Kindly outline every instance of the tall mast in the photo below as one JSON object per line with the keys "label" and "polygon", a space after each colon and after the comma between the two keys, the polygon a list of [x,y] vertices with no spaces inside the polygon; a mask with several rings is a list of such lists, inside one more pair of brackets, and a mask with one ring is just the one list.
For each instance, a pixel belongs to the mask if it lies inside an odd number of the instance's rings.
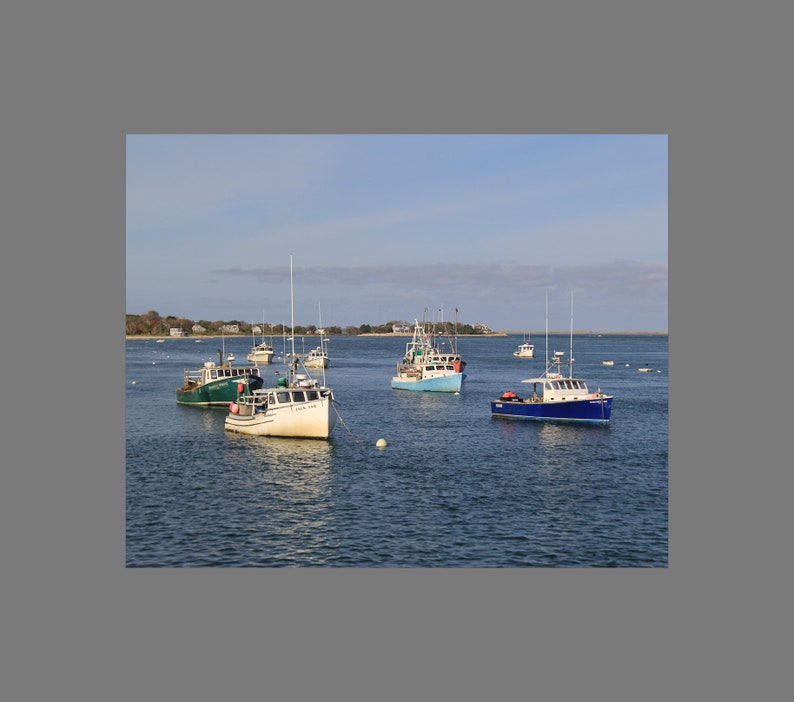
{"label": "tall mast", "polygon": [[545,355],[545,363],[548,370],[548,368],[548,311],[548,289],[545,292]]}
{"label": "tall mast", "polygon": [[294,329],[295,328],[294,321],[294,300],[293,277],[293,255],[290,253],[290,283],[291,305],[291,355],[294,360],[295,354],[295,345],[294,338],[295,334]]}
{"label": "tall mast", "polygon": [[572,366],[574,361],[573,356],[572,346],[573,324],[573,290],[571,290],[571,302],[570,325],[570,340],[569,363],[569,378],[573,377],[572,376]]}

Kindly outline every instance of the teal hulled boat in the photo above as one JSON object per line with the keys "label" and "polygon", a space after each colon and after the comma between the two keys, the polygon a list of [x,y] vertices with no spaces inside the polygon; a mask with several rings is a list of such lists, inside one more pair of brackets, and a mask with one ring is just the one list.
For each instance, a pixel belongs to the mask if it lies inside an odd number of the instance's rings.
{"label": "teal hulled boat", "polygon": [[264,381],[260,374],[260,370],[257,366],[249,367],[244,366],[234,367],[229,363],[218,365],[211,361],[205,363],[203,367],[194,370],[186,369],[184,375],[184,383],[182,387],[176,389],[176,402],[180,404],[206,406],[227,406],[237,399],[239,390],[238,385],[243,384],[243,392],[250,393],[263,387]]}

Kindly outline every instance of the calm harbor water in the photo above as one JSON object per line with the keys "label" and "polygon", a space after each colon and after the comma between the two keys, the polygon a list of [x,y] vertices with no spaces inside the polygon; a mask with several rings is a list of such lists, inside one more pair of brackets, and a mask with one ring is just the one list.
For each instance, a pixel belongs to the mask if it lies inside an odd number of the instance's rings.
{"label": "calm harbor water", "polygon": [[[489,401],[508,389],[521,394],[521,379],[540,373],[544,365],[544,337],[534,337],[536,359],[516,359],[512,354],[524,337],[460,338],[460,350],[467,363],[467,377],[460,395],[415,393],[390,389],[390,380],[407,338],[333,337],[329,345],[332,366],[326,371],[328,384],[334,389],[345,426],[338,422],[330,441],[278,439],[237,435],[223,431],[226,409],[187,407],[175,403],[175,390],[182,382],[183,370],[217,358],[221,339],[129,339],[126,343],[126,562],[128,567],[505,567],[666,567],[668,563],[668,337],[661,335],[574,335],[574,374],[615,397],[610,426],[539,423],[491,418]],[[226,338],[223,345],[244,364],[251,338]],[[549,350],[569,350],[568,335],[549,335]],[[286,367],[279,362],[263,367],[267,376]],[[385,449],[375,448],[379,437],[389,442]],[[305,350],[315,347],[316,339],[306,339]],[[601,365],[607,358],[615,361],[613,368]],[[654,372],[637,372],[646,363]],[[278,353],[282,340],[273,339]]]}

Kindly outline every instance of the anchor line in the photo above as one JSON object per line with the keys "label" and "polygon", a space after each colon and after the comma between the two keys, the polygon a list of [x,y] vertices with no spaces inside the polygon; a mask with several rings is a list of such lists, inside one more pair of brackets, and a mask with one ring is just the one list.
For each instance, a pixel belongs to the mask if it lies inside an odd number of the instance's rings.
{"label": "anchor line", "polygon": [[332,406],[337,415],[338,418],[341,423],[354,440],[356,444],[360,443],[358,438],[353,434],[344,421],[337,407],[335,402],[333,401]]}

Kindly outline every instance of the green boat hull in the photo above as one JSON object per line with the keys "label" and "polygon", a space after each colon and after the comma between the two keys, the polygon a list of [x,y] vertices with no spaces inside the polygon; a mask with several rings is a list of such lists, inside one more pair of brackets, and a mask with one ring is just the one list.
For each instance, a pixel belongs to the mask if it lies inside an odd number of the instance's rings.
{"label": "green boat hull", "polygon": [[261,377],[252,375],[237,377],[221,378],[199,385],[176,389],[176,402],[180,404],[204,406],[227,406],[238,398],[238,384],[243,382],[244,392],[249,393],[254,390],[260,389],[265,382]]}

